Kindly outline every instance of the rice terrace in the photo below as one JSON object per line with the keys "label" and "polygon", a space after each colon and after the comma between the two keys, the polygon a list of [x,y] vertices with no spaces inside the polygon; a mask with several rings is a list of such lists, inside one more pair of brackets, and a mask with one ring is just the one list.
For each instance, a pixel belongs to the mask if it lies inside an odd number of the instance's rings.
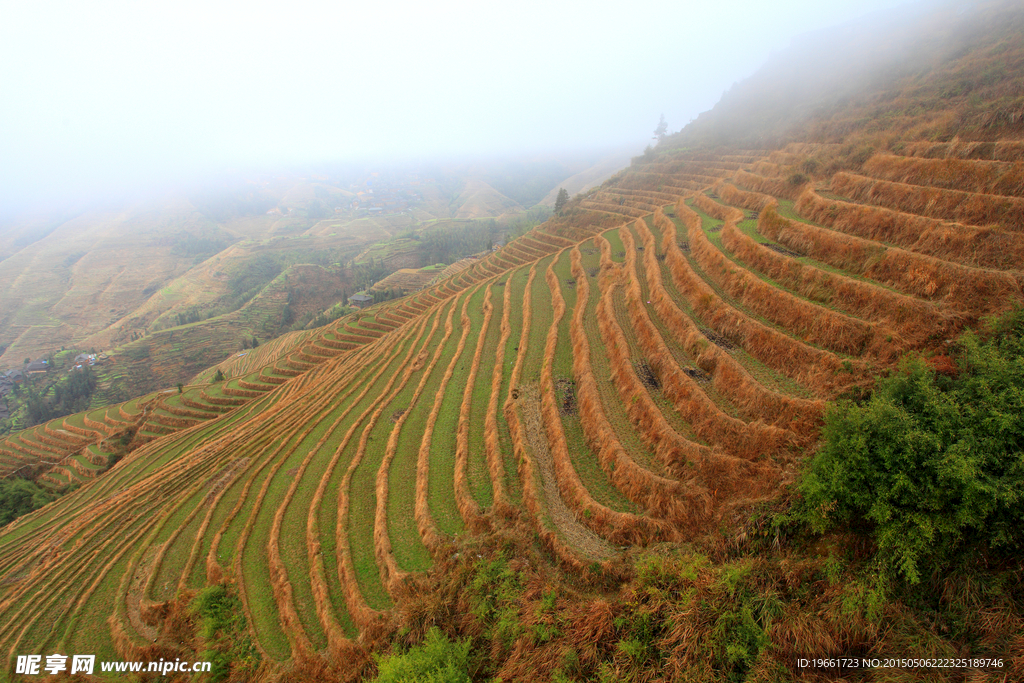
{"label": "rice terrace", "polygon": [[[937,3],[909,28],[890,25],[871,38],[882,46],[900,31],[908,55],[880,51],[857,64],[868,28],[855,25],[826,47],[846,56],[848,89],[807,66],[825,45],[796,45],[727,93],[715,108],[648,148],[603,183],[569,198],[521,233],[480,220],[520,205],[476,181],[467,182],[447,221],[459,230],[505,230],[508,236],[450,264],[414,260],[432,237],[423,225],[359,214],[374,238],[354,238],[357,223],[327,218],[300,240],[260,228],[187,277],[213,288],[228,281],[229,255],[292,254],[247,303],[200,321],[152,299],[144,336],[105,327],[81,335],[119,349],[108,366],[94,360],[103,388],[147,387],[144,395],[105,400],[0,437],[0,473],[10,482],[28,477],[50,502],[15,518],[0,531],[0,680],[36,680],[15,668],[20,655],[92,653],[101,661],[212,661],[212,671],[137,680],[324,681],[1024,681],[1024,21],[1019,2]],[[348,308],[350,279],[373,270],[375,304]],[[330,247],[344,255],[341,266],[305,264],[301,258]],[[182,382],[175,360],[200,347]],[[97,672],[58,680],[136,680]],[[189,299],[195,307],[223,305],[223,299]]]}

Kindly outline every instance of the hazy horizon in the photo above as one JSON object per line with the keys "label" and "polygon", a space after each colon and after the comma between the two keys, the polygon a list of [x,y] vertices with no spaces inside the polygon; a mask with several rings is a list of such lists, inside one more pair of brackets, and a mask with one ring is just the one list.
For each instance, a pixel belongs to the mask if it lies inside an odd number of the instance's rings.
{"label": "hazy horizon", "polygon": [[181,3],[161,8],[133,3],[40,2],[7,7],[0,45],[0,83],[6,104],[0,111],[0,212],[58,200],[109,196],[251,170],[343,163],[420,163],[437,158],[518,158],[634,146],[640,153],[663,113],[672,132],[711,107],[732,84],[749,76],[795,37],[905,3],[898,0],[849,0],[828,4],[796,0],[770,5],[734,0],[708,5],[646,2],[624,8],[607,2],[586,7],[528,3],[498,7],[461,3],[336,7]]}

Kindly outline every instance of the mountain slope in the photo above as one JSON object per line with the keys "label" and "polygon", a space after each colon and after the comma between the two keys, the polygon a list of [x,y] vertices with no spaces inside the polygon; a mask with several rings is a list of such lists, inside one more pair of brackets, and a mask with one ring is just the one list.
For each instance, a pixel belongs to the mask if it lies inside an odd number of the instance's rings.
{"label": "mountain slope", "polygon": [[[772,504],[816,446],[828,401],[863,397],[878,374],[892,371],[911,350],[940,359],[957,333],[1024,301],[1024,184],[1019,183],[1024,146],[1012,127],[962,127],[959,140],[920,139],[897,120],[888,146],[865,150],[866,125],[840,143],[811,139],[838,116],[817,114],[805,138],[776,149],[753,147],[746,136],[730,148],[684,149],[717,127],[715,115],[642,157],[603,186],[574,199],[552,220],[423,292],[382,304],[237,360],[235,377],[87,416],[63,424],[8,437],[0,446],[4,467],[64,458],[47,476],[60,483],[82,473],[67,458],[115,445],[118,430],[141,443],[106,473],[3,530],[0,545],[0,641],[8,652],[95,652],[101,659],[193,657],[203,640],[180,617],[195,593],[219,584],[238,597],[244,636],[267,678],[333,668],[338,677],[369,671],[367,644],[439,623],[488,647],[478,677],[549,680],[572,663],[580,678],[683,675],[808,678],[796,658],[896,652],[998,657],[1020,623],[1014,596],[1002,593],[996,639],[952,636],[915,605],[881,609],[874,587],[838,578],[859,547],[812,558],[749,558],[755,506]],[[713,553],[677,570],[671,564],[710,535]],[[456,587],[442,582],[476,554],[476,579]],[[558,603],[563,584],[585,614]],[[1024,663],[1007,655],[1004,675],[1020,675]],[[500,633],[483,632],[485,618],[504,624]],[[632,552],[655,549],[632,566]],[[238,657],[235,672],[256,670]]]}
{"label": "mountain slope", "polygon": [[1024,65],[1024,49],[1019,38],[1024,25],[1017,2],[966,2],[915,3],[893,12],[801,37],[787,50],[775,56],[754,75],[731,88],[719,103],[666,142],[671,145],[778,147],[794,141],[850,144],[857,141],[877,146],[901,138],[947,140],[955,135],[981,141],[1018,136],[1024,124],[1024,88],[1018,76]]}

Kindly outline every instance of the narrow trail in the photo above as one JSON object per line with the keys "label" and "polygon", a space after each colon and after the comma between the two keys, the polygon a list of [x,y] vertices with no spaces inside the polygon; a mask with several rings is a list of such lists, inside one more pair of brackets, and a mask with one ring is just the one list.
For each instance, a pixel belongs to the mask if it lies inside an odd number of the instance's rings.
{"label": "narrow trail", "polygon": [[541,477],[545,501],[549,513],[560,535],[589,560],[604,561],[612,558],[617,553],[612,545],[578,521],[575,514],[565,505],[560,493],[554,469],[554,464],[544,431],[539,393],[536,385],[520,385],[518,404],[527,440]]}

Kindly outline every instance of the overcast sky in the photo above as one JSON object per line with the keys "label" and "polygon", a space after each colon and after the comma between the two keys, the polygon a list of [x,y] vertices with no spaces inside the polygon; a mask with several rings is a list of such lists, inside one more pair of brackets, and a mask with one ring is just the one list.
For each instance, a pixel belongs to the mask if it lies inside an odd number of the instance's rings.
{"label": "overcast sky", "polygon": [[0,0],[0,209],[22,201],[76,191],[96,192],[231,169],[359,158],[388,161],[446,155],[532,152],[635,144],[639,154],[663,112],[673,132],[713,104],[732,83],[746,77],[796,36],[904,3],[899,0],[656,1],[652,0],[569,2],[259,2],[81,2]]}

